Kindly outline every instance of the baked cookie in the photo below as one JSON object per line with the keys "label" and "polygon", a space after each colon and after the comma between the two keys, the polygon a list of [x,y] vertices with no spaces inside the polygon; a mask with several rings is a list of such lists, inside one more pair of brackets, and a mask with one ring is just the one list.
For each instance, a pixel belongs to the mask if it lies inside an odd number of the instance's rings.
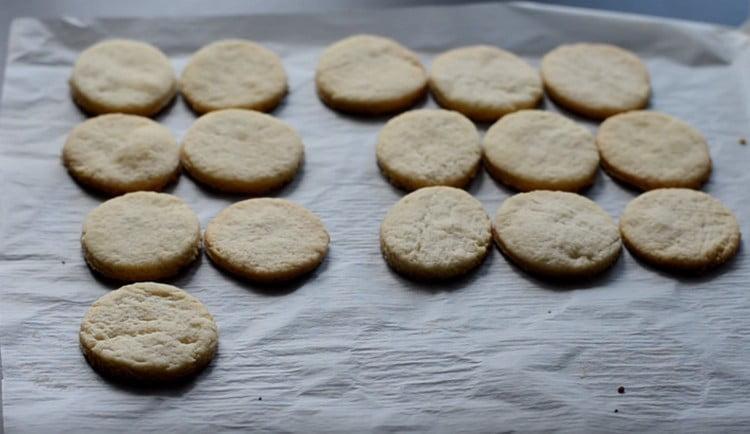
{"label": "baked cookie", "polygon": [[91,268],[109,278],[128,281],[156,280],[172,276],[196,259],[200,248],[200,227],[197,215],[179,198],[169,194],[150,192],[134,192],[108,200],[89,213],[85,220],[81,239],[84,257]]}
{"label": "baked cookie", "polygon": [[648,70],[638,57],[629,51],[616,46],[605,44],[580,43],[559,46],[545,55],[541,63],[541,72],[545,87],[550,97],[559,104],[570,110],[591,118],[600,119],[619,113],[643,108],[647,105],[650,95],[650,80]]}
{"label": "baked cookie", "polygon": [[94,114],[112,113],[116,112],[147,116],[155,115],[170,102],[176,93],[177,87],[175,75],[169,60],[159,49],[149,44],[137,41],[121,39],[113,39],[100,42],[88,48],[81,53],[75,64],[69,82],[73,98],[80,107],[87,112]]}
{"label": "baked cookie", "polygon": [[493,121],[508,113],[523,109],[533,108],[539,103],[543,95],[542,83],[537,71],[519,57],[509,52],[492,46],[479,45],[450,50],[436,57],[432,64],[429,80],[429,85],[433,95],[438,103],[445,108],[458,111],[476,121]]}
{"label": "baked cookie", "polygon": [[701,271],[718,266],[734,256],[738,250],[740,242],[740,229],[737,221],[732,212],[716,199],[705,193],[689,189],[669,188],[649,191],[632,200],[626,207],[620,219],[620,229],[625,245],[633,254],[654,265],[666,268],[689,271]]}
{"label": "baked cookie", "polygon": [[554,190],[577,191],[589,186],[594,182],[599,163],[599,156],[594,137],[587,129],[560,115],[550,112],[535,110],[524,110],[504,116],[486,132],[484,139],[484,159],[487,170],[496,179],[521,191],[538,190]]}
{"label": "baked cookie", "polygon": [[63,162],[71,175],[83,185],[110,194],[120,194],[133,191],[146,190],[160,190],[167,184],[177,178],[180,172],[179,157],[179,149],[169,129],[147,118],[133,115],[119,114],[107,114],[86,120],[71,132],[63,148],[62,156]]}
{"label": "baked cookie", "polygon": [[180,78],[180,91],[191,107],[198,113],[230,108],[240,108],[264,111],[270,111],[280,103],[287,91],[287,77],[280,59],[275,53],[251,41],[239,39],[228,39],[215,42],[203,47],[193,55]]}
{"label": "baked cookie", "polygon": [[303,207],[287,200],[271,198],[258,198],[238,202],[221,211],[207,226],[204,236],[207,256],[218,266],[232,273],[256,282],[270,283],[286,281],[299,277],[312,271],[322,262],[327,252],[330,238],[321,220],[314,214]]}
{"label": "baked cookie", "polygon": [[417,55],[392,39],[371,35],[354,35],[341,40],[326,48],[320,58],[316,71],[315,81],[319,98],[331,108],[352,113],[374,115],[402,110],[411,106],[425,96],[427,87],[427,75]]}
{"label": "baked cookie", "polygon": [[239,109],[228,109],[209,113],[196,120],[185,135],[181,151],[181,159],[183,166],[194,179],[214,188],[225,192],[259,194],[278,188],[290,181],[294,178],[303,160],[303,144],[299,136],[289,125],[269,115],[254,111]]}
{"label": "baked cookie", "polygon": [[520,267],[530,272],[553,278],[579,278],[592,276],[610,267],[620,255],[621,243],[617,226],[609,215],[591,200],[573,193],[539,190],[531,192],[517,194],[505,200],[498,210],[493,223],[494,238],[501,251]]}
{"label": "baked cookie", "polygon": [[92,367],[104,375],[122,379],[149,382],[174,381],[197,373],[210,363],[216,352],[218,344],[218,330],[213,318],[206,308],[199,300],[177,287],[151,282],[141,282],[124,286],[101,297],[90,307],[81,324],[79,338],[83,354]]}
{"label": "baked cookie", "polygon": [[614,116],[606,120],[601,125],[596,138],[604,169],[614,177],[643,190],[672,187],[699,188],[710,176],[712,165],[706,140],[700,133],[687,124],[666,114],[649,111],[634,111]]}
{"label": "baked cookie", "polygon": [[462,115],[454,111],[425,109],[410,111],[397,116],[388,121],[379,134],[376,150],[377,162],[385,176],[395,185],[407,190],[413,190],[428,186],[444,185],[463,188],[475,176],[481,160],[481,151],[479,135],[473,123]]}
{"label": "baked cookie", "polygon": [[389,210],[381,225],[380,232],[380,241],[382,253],[387,263],[394,269],[400,273],[413,278],[427,280],[452,278],[466,273],[479,265],[485,257],[491,244],[490,221],[481,203],[463,190],[451,187],[438,186],[423,188],[406,195]]}

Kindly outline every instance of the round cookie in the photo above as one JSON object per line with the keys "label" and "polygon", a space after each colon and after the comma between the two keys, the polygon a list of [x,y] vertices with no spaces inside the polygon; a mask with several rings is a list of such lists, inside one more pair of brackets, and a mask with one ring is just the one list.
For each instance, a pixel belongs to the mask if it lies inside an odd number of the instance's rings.
{"label": "round cookie", "polygon": [[137,41],[121,39],[112,39],[97,43],[82,52],[76,62],[69,82],[73,98],[82,109],[90,113],[99,114],[118,112],[146,116],[154,115],[167,105],[176,94],[177,87],[175,75],[168,58],[157,48],[149,44]]}
{"label": "round cookie", "polygon": [[427,84],[427,75],[417,55],[392,39],[371,35],[354,35],[341,40],[326,48],[320,58],[316,71],[315,81],[319,98],[331,108],[352,113],[374,115],[402,110],[413,105],[426,94]]}
{"label": "round cookie", "polygon": [[181,76],[180,83],[181,92],[191,107],[198,113],[230,108],[242,108],[263,111],[271,111],[280,103],[287,91],[287,77],[280,59],[275,53],[251,41],[239,39],[228,39],[215,42],[203,47],[193,55]]}
{"label": "round cookie", "polygon": [[254,111],[239,109],[228,109],[209,113],[196,120],[185,135],[181,151],[181,159],[183,166],[192,177],[202,183],[225,192],[258,194],[279,188],[294,178],[303,160],[303,145],[300,137],[289,125],[269,115]]}
{"label": "round cookie", "polygon": [[432,64],[429,81],[430,88],[438,103],[445,108],[458,111],[476,121],[493,121],[508,113],[523,109],[533,108],[539,103],[543,95],[542,83],[537,71],[519,57],[509,52],[492,46],[480,45],[450,50],[436,57]]}
{"label": "round cookie", "polygon": [[574,193],[538,190],[531,192],[517,194],[505,200],[498,210],[493,223],[494,238],[501,251],[520,267],[530,272],[553,278],[579,278],[592,276],[610,267],[620,255],[621,243],[618,229],[612,218],[593,201]]}
{"label": "round cookie", "polygon": [[484,139],[484,159],[487,170],[494,178],[521,191],[540,190],[554,190],[577,191],[591,185],[595,179],[599,163],[599,156],[593,135],[585,128],[556,113],[536,110],[523,110],[505,116],[494,124],[486,133]]}
{"label": "round cookie", "polygon": [[616,46],[605,44],[580,43],[559,46],[545,55],[541,63],[541,75],[548,94],[554,101],[570,110],[591,118],[600,119],[619,113],[644,108],[648,103],[651,90],[648,70],[638,57],[629,51]]}
{"label": "round cookie", "polygon": [[206,308],[199,300],[177,287],[151,282],[142,282],[124,286],[101,297],[90,307],[81,324],[79,336],[81,349],[89,364],[102,374],[122,379],[132,379],[144,382],[174,381],[197,373],[210,363],[216,352],[218,344],[218,330],[213,318]]}
{"label": "round cookie", "polygon": [[389,120],[379,134],[376,150],[377,162],[385,176],[395,185],[407,190],[413,190],[428,186],[444,185],[463,188],[476,174],[481,158],[480,140],[475,125],[462,115],[454,111],[425,109],[406,112]]}
{"label": "round cookie", "polygon": [[710,176],[712,165],[706,140],[701,134],[689,125],[671,116],[661,113],[649,111],[633,111],[608,118],[601,124],[597,136],[597,142],[604,169],[614,177],[643,190],[672,187],[699,188]]}
{"label": "round cookie", "polygon": [[654,265],[671,269],[690,271],[701,271],[718,266],[734,256],[739,249],[740,239],[740,229],[737,221],[732,212],[716,199],[705,193],[689,189],[669,188],[649,191],[632,200],[626,207],[620,219],[620,229],[624,243],[633,254]]}
{"label": "round cookie", "polygon": [[91,268],[109,278],[128,281],[156,280],[172,276],[196,259],[200,248],[200,227],[197,215],[179,198],[169,194],[150,192],[134,192],[108,200],[89,213],[84,222],[81,240],[84,256]]}
{"label": "round cookie", "polygon": [[436,186],[423,188],[406,195],[389,210],[381,225],[380,232],[380,241],[382,253],[387,263],[399,273],[414,278],[427,280],[452,278],[466,273],[479,265],[485,257],[491,242],[490,221],[481,203],[463,190],[451,187]]}
{"label": "round cookie", "polygon": [[299,277],[312,271],[322,262],[327,252],[330,238],[321,220],[314,214],[303,207],[287,200],[271,198],[258,198],[238,202],[221,211],[208,225],[204,235],[206,252],[210,259],[221,268],[252,281],[270,283],[286,281]]}
{"label": "round cookie", "polygon": [[110,194],[117,194],[142,190],[160,190],[167,184],[177,178],[180,172],[179,157],[179,149],[169,129],[147,118],[133,115],[119,114],[107,114],[86,120],[72,131],[64,145],[62,154],[63,162],[71,175],[83,185]]}

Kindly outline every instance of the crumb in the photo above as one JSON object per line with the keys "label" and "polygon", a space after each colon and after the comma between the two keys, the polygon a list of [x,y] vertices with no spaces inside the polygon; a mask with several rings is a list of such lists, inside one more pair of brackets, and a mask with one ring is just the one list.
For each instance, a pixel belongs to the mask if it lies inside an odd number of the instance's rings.
{"label": "crumb", "polygon": [[551,310],[548,310],[548,314],[551,314]]}
{"label": "crumb", "polygon": [[65,265],[67,263],[63,260],[61,261],[62,265]]}
{"label": "crumb", "polygon": [[620,411],[618,409],[614,409],[614,413],[618,413]]}
{"label": "crumb", "polygon": [[618,390],[617,390],[619,394],[623,394],[625,393],[625,389],[624,386],[619,386]]}
{"label": "crumb", "polygon": [[747,144],[747,141],[745,137],[741,137],[739,140],[739,143],[743,145]]}
{"label": "crumb", "polygon": [[258,400],[261,401],[262,401],[262,397],[259,397]]}

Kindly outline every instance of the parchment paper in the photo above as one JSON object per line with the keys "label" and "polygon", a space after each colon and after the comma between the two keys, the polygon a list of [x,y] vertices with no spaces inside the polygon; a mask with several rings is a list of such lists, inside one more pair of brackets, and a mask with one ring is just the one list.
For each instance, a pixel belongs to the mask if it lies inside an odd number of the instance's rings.
{"label": "parchment paper", "polygon": [[[0,289],[4,421],[7,432],[220,432],[228,430],[390,432],[421,431],[744,431],[750,426],[750,266],[744,247],[734,261],[704,277],[676,276],[648,267],[625,252],[612,270],[595,280],[575,285],[537,280],[512,266],[495,248],[481,267],[464,279],[446,284],[415,284],[391,272],[380,256],[377,234],[383,215],[404,194],[390,186],[378,172],[374,154],[375,137],[387,118],[365,119],[337,114],[321,104],[315,94],[312,74],[323,47],[351,33],[368,32],[392,36],[419,53],[427,66],[437,52],[466,44],[489,43],[514,51],[537,66],[542,54],[564,42],[600,41],[618,44],[638,53],[647,63],[653,82],[652,108],[682,118],[706,134],[716,169],[705,189],[737,213],[743,233],[750,237],[750,145],[740,145],[740,137],[750,137],[750,69],[748,37],[733,30],[704,25],[521,4],[376,10],[320,15],[277,15],[217,18],[16,20],[13,25],[0,122],[2,193],[0,197]],[[79,237],[84,216],[104,200],[73,183],[60,162],[60,150],[69,131],[85,118],[70,100],[66,79],[79,52],[99,39],[118,36],[146,40],[166,51],[178,73],[195,50],[222,37],[242,37],[259,41],[280,54],[289,75],[290,93],[275,115],[297,128],[307,146],[304,170],[292,184],[275,195],[302,203],[322,217],[332,236],[331,252],[319,270],[302,282],[272,291],[230,278],[204,258],[172,282],[200,298],[213,313],[220,328],[220,352],[210,367],[193,381],[177,387],[141,389],[110,383],[86,365],[77,345],[79,323],[92,301],[119,285],[95,277],[81,256]],[[243,197],[216,195],[184,176],[168,191],[186,200],[205,225],[220,210]],[[586,195],[616,217],[636,194],[602,173]],[[513,193],[482,172],[469,188],[492,216],[502,201]],[[157,118],[180,139],[196,117],[180,99]],[[548,100],[543,108],[558,111]]]}

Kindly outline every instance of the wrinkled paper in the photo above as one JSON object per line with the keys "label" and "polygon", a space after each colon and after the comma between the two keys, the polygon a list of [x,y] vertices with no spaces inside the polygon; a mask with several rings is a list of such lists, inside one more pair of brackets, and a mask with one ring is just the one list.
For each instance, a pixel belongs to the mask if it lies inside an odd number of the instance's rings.
{"label": "wrinkled paper", "polygon": [[[498,4],[341,12],[332,14],[143,19],[21,19],[13,22],[0,119],[0,244],[0,304],[3,414],[6,432],[197,432],[238,430],[295,431],[542,431],[744,431],[750,426],[750,266],[744,246],[735,260],[702,277],[675,276],[644,265],[625,251],[612,270],[589,282],[567,285],[536,279],[508,263],[495,248],[480,268],[461,280],[443,284],[419,284],[401,278],[387,267],[379,251],[378,230],[385,213],[404,193],[390,186],[377,170],[374,148],[377,134],[387,118],[358,118],[330,111],[316,97],[313,78],[317,59],[325,46],[349,34],[365,32],[390,36],[418,52],[426,66],[442,50],[470,44],[493,44],[513,51],[538,67],[541,55],[561,43],[600,40],[636,51],[648,65],[653,85],[651,108],[677,116],[699,129],[708,139],[715,169],[705,189],[737,213],[745,237],[750,236],[750,146],[738,143],[750,134],[750,66],[748,37],[738,31],[701,24],[539,6]],[[118,285],[91,274],[82,257],[79,240],[82,221],[104,198],[80,188],[67,174],[59,159],[68,132],[85,118],[69,98],[67,79],[76,56],[87,46],[108,37],[136,38],[155,44],[167,53],[178,73],[196,49],[220,38],[241,37],[258,41],[281,55],[289,76],[290,94],[273,114],[292,125],[303,137],[307,156],[301,174],[277,195],[299,202],[322,217],[333,239],[327,260],[308,279],[272,291],[226,276],[205,257],[170,282],[199,297],[214,315],[220,329],[220,350],[213,364],[194,380],[180,386],[141,389],[106,381],[87,365],[78,348],[78,325],[91,303]],[[213,193],[184,176],[168,191],[186,200],[199,216],[203,227],[223,208],[243,197]],[[616,218],[636,194],[601,173],[586,194]],[[482,172],[469,188],[491,215],[512,192]],[[180,139],[196,117],[180,98],[157,118]],[[594,130],[597,124],[567,114]],[[547,100],[543,109],[560,111]]]}

